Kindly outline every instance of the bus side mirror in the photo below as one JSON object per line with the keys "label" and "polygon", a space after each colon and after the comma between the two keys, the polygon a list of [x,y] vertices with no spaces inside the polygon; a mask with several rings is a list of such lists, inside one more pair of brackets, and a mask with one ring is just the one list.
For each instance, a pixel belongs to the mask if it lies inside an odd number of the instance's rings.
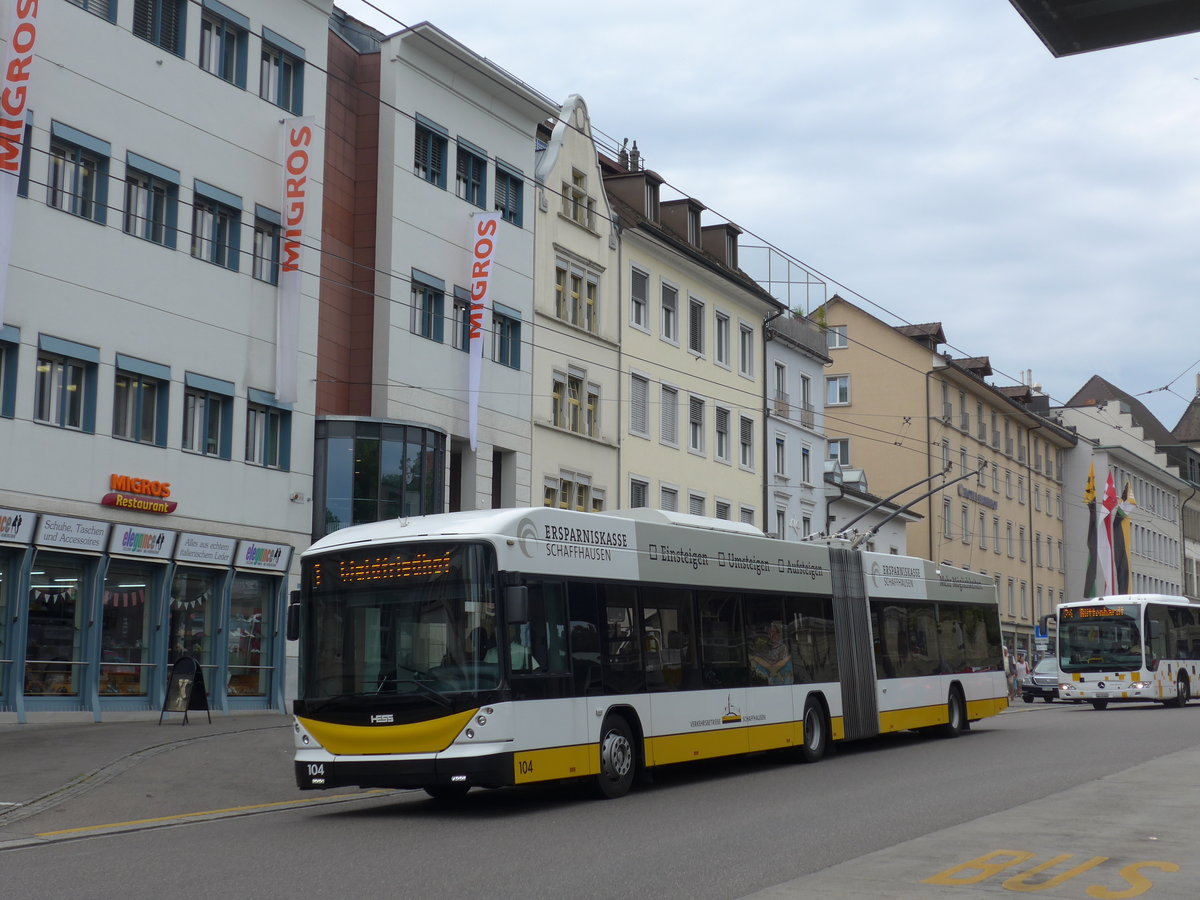
{"label": "bus side mirror", "polygon": [[286,636],[288,640],[298,640],[300,635],[300,616],[299,591],[291,591],[289,598],[289,604],[287,609],[286,632]]}
{"label": "bus side mirror", "polygon": [[529,620],[529,610],[528,587],[524,585],[515,585],[504,588],[504,596],[505,618],[507,624],[527,624]]}

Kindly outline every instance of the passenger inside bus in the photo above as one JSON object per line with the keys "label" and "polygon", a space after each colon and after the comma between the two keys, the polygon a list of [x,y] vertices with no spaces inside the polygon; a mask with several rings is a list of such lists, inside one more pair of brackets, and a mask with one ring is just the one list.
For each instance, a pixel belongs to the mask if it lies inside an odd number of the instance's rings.
{"label": "passenger inside bus", "polygon": [[[539,663],[526,643],[522,639],[519,626],[508,626],[509,636],[510,658],[513,671],[532,671],[540,668]],[[484,653],[484,662],[494,663],[498,662],[498,656],[497,647],[493,646]]]}

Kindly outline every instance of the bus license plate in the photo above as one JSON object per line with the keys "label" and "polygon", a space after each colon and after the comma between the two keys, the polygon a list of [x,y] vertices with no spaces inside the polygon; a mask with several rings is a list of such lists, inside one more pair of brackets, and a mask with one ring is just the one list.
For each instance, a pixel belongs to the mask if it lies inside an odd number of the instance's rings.
{"label": "bus license plate", "polygon": [[1098,698],[1109,698],[1109,692],[1105,691],[1101,691],[1103,692],[1098,692],[1094,695]]}

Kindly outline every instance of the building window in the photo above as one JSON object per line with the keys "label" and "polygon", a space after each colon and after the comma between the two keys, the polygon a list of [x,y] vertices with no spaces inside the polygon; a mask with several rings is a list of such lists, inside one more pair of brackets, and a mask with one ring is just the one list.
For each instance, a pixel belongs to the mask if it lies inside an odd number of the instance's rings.
{"label": "building window", "polygon": [[281,222],[278,214],[259,206],[256,210],[254,225],[252,274],[255,279],[271,284],[277,284],[279,275],[279,262],[281,231]]}
{"label": "building window", "polygon": [[805,445],[801,451],[801,479],[804,484],[812,484],[811,449]]}
{"label": "building window", "polygon": [[678,342],[678,292],[673,286],[663,283],[661,287],[661,311],[662,315],[661,330],[662,339],[674,342]]}
{"label": "building window", "polygon": [[993,516],[992,520],[993,540],[993,551],[998,555],[1001,551],[1001,539],[1000,520],[998,516]]}
{"label": "building window", "polygon": [[272,395],[250,388],[246,425],[246,463],[285,470],[289,468],[291,411],[289,405],[277,403]]}
{"label": "building window", "polygon": [[649,329],[648,314],[648,296],[649,278],[648,274],[633,268],[631,272],[630,317],[631,324],[640,329]]}
{"label": "building window", "polygon": [[127,233],[170,248],[176,247],[179,172],[130,153],[127,157],[126,166],[125,203],[123,230]]}
{"label": "building window", "polygon": [[459,137],[457,150],[456,169],[456,195],[481,209],[486,209],[486,195],[487,154],[482,151],[469,146]]}
{"label": "building window", "polygon": [[970,537],[970,514],[968,506],[964,504],[960,507],[961,529],[961,539],[964,544],[969,543]]}
{"label": "building window", "polygon": [[978,529],[979,547],[982,549],[986,549],[987,544],[986,539],[986,518],[985,513],[981,511],[978,515]]}
{"label": "building window", "polygon": [[223,8],[224,15],[219,15],[212,10],[210,4],[204,4],[201,20],[200,49],[200,68],[244,89],[246,85],[249,20],[227,8]]}
{"label": "building window", "polygon": [[413,269],[412,273],[411,332],[439,343],[443,343],[444,303],[444,281]]}
{"label": "building window", "polygon": [[850,376],[846,375],[826,376],[826,406],[847,405],[850,401]]}
{"label": "building window", "polygon": [[177,55],[182,55],[184,50],[184,27],[186,16],[186,0],[134,0],[133,19],[133,34]]}
{"label": "building window", "polygon": [[493,304],[494,361],[508,367],[519,370],[521,366],[521,319],[515,310],[501,310],[498,304]]}
{"label": "building window", "polygon": [[520,228],[523,223],[523,191],[524,177],[521,172],[497,160],[496,169],[495,209],[500,212],[503,219]]}
{"label": "building window", "polygon": [[20,332],[15,326],[5,326],[0,323],[0,417],[15,418],[16,392],[16,377]]}
{"label": "building window", "polygon": [[629,505],[630,508],[645,508],[648,504],[648,498],[649,486],[648,482],[637,478],[630,478]]}
{"label": "building window", "polygon": [[595,200],[587,194],[587,177],[585,173],[573,169],[570,183],[562,182],[562,210],[563,214],[578,224],[594,231],[595,205]]}
{"label": "building window", "polygon": [[693,452],[703,454],[705,449],[704,445],[705,425],[705,401],[701,398],[692,395],[689,399],[689,450]]}
{"label": "building window", "polygon": [[755,524],[755,512],[753,508],[742,506],[739,511],[739,519],[742,524],[753,525]]}
{"label": "building window", "polygon": [[1021,526],[1018,530],[1018,545],[1019,559],[1023,562],[1027,560],[1026,537],[1026,531],[1024,526]]}
{"label": "building window", "polygon": [[828,441],[828,458],[837,461],[844,467],[849,466],[851,461],[850,454],[850,439],[832,439]]}
{"label": "building window", "polygon": [[775,439],[775,475],[783,477],[787,477],[786,452],[786,437],[782,435],[777,435]]}
{"label": "building window", "polygon": [[115,21],[114,9],[112,0],[67,0],[72,4],[99,17],[107,19],[110,21]]}
{"label": "building window", "polygon": [[113,436],[117,438],[166,447],[170,371],[169,367],[117,354],[113,407]]}
{"label": "building window", "polygon": [[598,437],[600,433],[599,424],[600,396],[600,387],[593,383],[588,383],[586,393],[586,401],[584,409],[584,433],[591,437]]}
{"label": "building window", "polygon": [[101,224],[106,223],[110,144],[53,121],[47,181],[47,205]]}
{"label": "building window", "polygon": [[188,373],[185,377],[185,385],[182,448],[186,451],[227,459],[231,458],[232,430],[233,384],[221,380]]}
{"label": "building window", "polygon": [[96,348],[42,335],[40,339],[36,373],[34,418],[37,422],[62,428],[94,433],[95,421],[96,383],[99,355]]}
{"label": "building window", "polygon": [[1023,475],[1019,475],[1017,479],[1017,499],[1019,504],[1024,505],[1025,503],[1025,481]]}
{"label": "building window", "polygon": [[469,353],[470,331],[470,312],[471,302],[469,292],[462,288],[455,285],[453,301],[452,344],[455,348]]}
{"label": "building window", "polygon": [[415,129],[414,160],[414,174],[426,181],[444,189],[446,185],[446,160],[448,141],[448,132],[440,126],[418,114]]}
{"label": "building window", "polygon": [[676,389],[663,385],[661,389],[660,430],[660,439],[662,443],[674,446],[678,444],[677,428],[678,418],[678,393]]}
{"label": "building window", "polygon": [[689,335],[688,346],[690,351],[702,355],[704,351],[704,330],[705,304],[692,296],[689,300]]}
{"label": "building window", "polygon": [[702,494],[689,493],[689,514],[697,516],[704,516],[706,512],[706,497]]}
{"label": "building window", "polygon": [[741,467],[747,469],[754,469],[754,422],[752,418],[741,416],[740,421],[740,453],[739,462]]}
{"label": "building window", "polygon": [[714,354],[715,360],[718,364],[726,367],[730,366],[730,318],[726,315],[717,311],[715,315],[714,342]]}
{"label": "building window", "polygon": [[599,275],[562,259],[556,261],[555,304],[555,316],[561,320],[592,333],[596,332],[598,325],[597,303]]}
{"label": "building window", "polygon": [[953,536],[952,509],[951,501],[947,498],[943,498],[942,507],[942,537],[950,540]]}
{"label": "building window", "polygon": [[754,377],[754,332],[752,327],[747,325],[740,325],[739,332],[739,347],[740,351],[739,372],[742,376]]}
{"label": "building window", "polygon": [[715,406],[715,459],[722,461],[729,462],[731,458],[730,435],[730,409]]}
{"label": "building window", "polygon": [[843,349],[848,347],[847,330],[847,325],[826,326],[826,339],[827,349]]}
{"label": "building window", "polygon": [[716,518],[723,520],[731,520],[731,505],[729,501],[715,500],[714,513]]}
{"label": "building window", "polygon": [[[557,426],[576,433],[593,433],[585,430],[588,426],[589,412],[585,405],[585,374],[574,370],[566,375],[556,373],[554,377],[552,405],[552,415]],[[596,403],[590,391],[586,397],[589,405]],[[595,386],[589,385],[591,391],[598,391]]]}
{"label": "building window", "polygon": [[649,382],[646,377],[631,373],[630,384],[630,433],[649,438]]}
{"label": "building window", "polygon": [[305,58],[304,50],[264,26],[262,30],[262,47],[260,63],[260,97],[296,115],[301,115],[303,108],[303,81]]}
{"label": "building window", "polygon": [[236,271],[239,267],[241,198],[200,181],[195,181],[191,256]]}
{"label": "building window", "polygon": [[660,489],[660,509],[668,511],[677,511],[678,507],[678,490],[672,487],[662,486]]}

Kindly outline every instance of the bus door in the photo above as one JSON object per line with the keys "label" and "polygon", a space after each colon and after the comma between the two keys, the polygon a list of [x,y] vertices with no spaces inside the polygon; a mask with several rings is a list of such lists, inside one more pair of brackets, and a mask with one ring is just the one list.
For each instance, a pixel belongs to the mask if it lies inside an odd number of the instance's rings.
{"label": "bus door", "polygon": [[700,631],[700,661],[703,690],[693,695],[696,717],[705,733],[701,756],[717,756],[748,752],[750,747],[747,725],[751,714],[747,705],[750,676],[743,610],[743,595],[735,591],[699,591],[697,595]]}
{"label": "bus door", "polygon": [[795,682],[797,663],[787,639],[787,624],[784,598],[777,595],[749,595],[744,598],[745,641],[749,687],[746,693],[744,718],[747,723],[748,748],[751,752],[792,746],[800,737],[793,723],[801,719],[803,710],[793,708],[798,696],[788,687]]}

